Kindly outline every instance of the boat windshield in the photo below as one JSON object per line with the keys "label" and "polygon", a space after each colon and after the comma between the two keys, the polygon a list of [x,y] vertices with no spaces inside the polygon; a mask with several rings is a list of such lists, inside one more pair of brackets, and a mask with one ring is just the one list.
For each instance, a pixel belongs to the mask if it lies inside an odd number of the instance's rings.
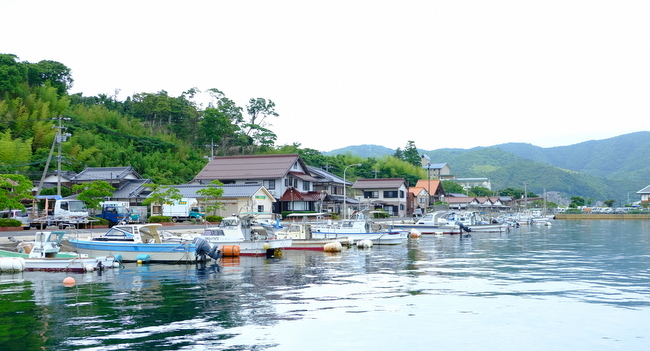
{"label": "boat windshield", "polygon": [[104,236],[109,237],[133,237],[133,235],[130,231],[131,229],[130,227],[122,229],[120,228],[113,227],[108,230],[104,235]]}
{"label": "boat windshield", "polygon": [[239,224],[239,223],[238,219],[234,218],[227,218],[222,220],[221,225],[222,226],[226,227],[227,226],[238,226]]}
{"label": "boat windshield", "polygon": [[353,227],[353,223],[355,222],[352,221],[346,221],[342,222],[342,223],[341,227],[346,228],[351,228]]}

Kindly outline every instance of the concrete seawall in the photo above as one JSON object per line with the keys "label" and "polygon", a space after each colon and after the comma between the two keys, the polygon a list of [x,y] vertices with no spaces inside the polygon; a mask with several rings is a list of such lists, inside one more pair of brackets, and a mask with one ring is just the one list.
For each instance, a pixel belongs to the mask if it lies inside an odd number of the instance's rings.
{"label": "concrete seawall", "polygon": [[554,219],[561,220],[646,220],[650,219],[650,214],[556,214]]}

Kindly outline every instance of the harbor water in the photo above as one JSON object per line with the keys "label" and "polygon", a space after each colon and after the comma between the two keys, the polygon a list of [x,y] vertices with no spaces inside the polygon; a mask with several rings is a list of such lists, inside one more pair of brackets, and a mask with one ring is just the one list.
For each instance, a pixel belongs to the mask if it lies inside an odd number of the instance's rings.
{"label": "harbor water", "polygon": [[[281,258],[226,258],[217,265],[125,264],[117,269],[81,274],[34,272],[0,275],[0,350],[335,350],[343,348],[350,350],[647,350],[650,340],[650,220],[556,221],[551,226],[533,225],[514,229],[507,233],[472,233],[468,238],[455,235],[426,235],[395,246],[377,246],[367,249],[352,248],[336,254],[316,251],[286,251]],[[62,280],[71,275],[77,282],[73,287],[64,287]]]}

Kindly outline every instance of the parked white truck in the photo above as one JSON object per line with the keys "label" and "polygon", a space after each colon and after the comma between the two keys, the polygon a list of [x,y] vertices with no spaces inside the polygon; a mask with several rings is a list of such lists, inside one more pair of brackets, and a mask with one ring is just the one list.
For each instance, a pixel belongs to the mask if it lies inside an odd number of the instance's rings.
{"label": "parked white truck", "polygon": [[205,208],[199,205],[198,201],[193,198],[184,198],[179,201],[171,203],[163,204],[162,209],[162,215],[164,216],[171,217],[173,222],[177,222],[195,220],[202,220],[205,216]]}
{"label": "parked white truck", "polygon": [[35,203],[31,210],[27,212],[30,216],[30,226],[33,228],[44,229],[48,226],[56,226],[60,229],[64,229],[68,227],[84,228],[90,223],[88,209],[85,203],[80,200],[64,199],[57,195],[51,195],[47,196],[36,196],[37,200],[42,203],[43,210],[39,210],[39,206]]}

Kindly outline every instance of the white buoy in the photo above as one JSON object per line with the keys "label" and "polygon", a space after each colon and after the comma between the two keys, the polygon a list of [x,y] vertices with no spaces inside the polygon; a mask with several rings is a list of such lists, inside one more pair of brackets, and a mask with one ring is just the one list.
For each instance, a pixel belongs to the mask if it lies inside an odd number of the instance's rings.
{"label": "white buoy", "polygon": [[324,248],[323,248],[325,252],[338,252],[342,251],[342,245],[340,242],[336,241],[335,242],[331,242],[324,245]]}
{"label": "white buoy", "polygon": [[85,266],[85,270],[86,272],[90,272],[94,271],[94,266],[91,264],[89,264]]}
{"label": "white buoy", "polygon": [[373,245],[372,241],[368,239],[364,239],[357,242],[357,247],[360,248],[371,248]]}
{"label": "white buoy", "polygon": [[548,221],[546,221],[545,224],[545,226],[552,226],[552,223]]}
{"label": "white buoy", "polygon": [[410,238],[420,238],[421,236],[421,232],[414,228],[410,230],[409,237]]}
{"label": "white buoy", "polygon": [[0,257],[0,271],[7,272],[21,272],[25,270],[25,260],[21,257]]}

